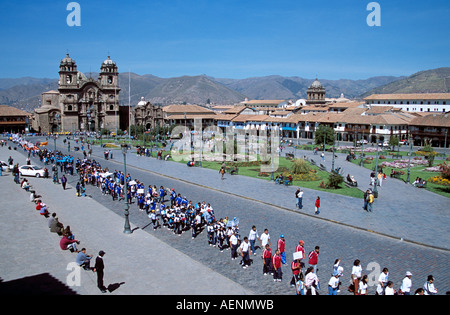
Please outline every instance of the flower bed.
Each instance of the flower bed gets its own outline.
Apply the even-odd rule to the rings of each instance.
[[[450,180],[443,178],[440,176],[434,176],[430,178],[429,177],[428,182],[430,182],[436,184],[447,186],[450,186]]]
[[[409,160],[402,159],[404,160],[395,160],[391,162],[387,162],[387,161],[381,163],[381,165],[384,167],[399,168],[407,168],[409,163]],[[412,167],[423,165],[427,165],[428,163],[427,161],[423,160],[411,160],[411,162],[410,162]]]

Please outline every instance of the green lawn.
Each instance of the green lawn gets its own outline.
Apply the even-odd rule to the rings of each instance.
[[[426,189],[433,192],[450,198],[450,186],[439,185],[428,181],[429,177],[438,176],[441,174],[439,172],[435,172],[425,171],[428,166],[410,166],[410,183],[414,182],[417,177],[421,178],[427,181]],[[383,171],[388,177],[392,170],[397,171],[401,170],[406,174],[400,175],[399,179],[405,182],[407,181],[407,168],[401,168],[401,169],[389,167],[384,167]],[[374,155],[373,160],[369,163],[364,165],[364,167],[374,170],[375,169],[376,159]],[[385,159],[378,159],[378,169],[380,169],[380,166],[383,161],[390,162],[398,159],[387,158]],[[441,160],[434,160],[433,166],[439,165],[444,162]],[[355,164],[360,165],[360,159],[358,158],[352,161]],[[407,159],[407,157],[403,157],[402,159]]]

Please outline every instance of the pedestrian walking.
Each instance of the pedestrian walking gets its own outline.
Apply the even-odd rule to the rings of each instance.
[[[317,273],[318,270],[317,267],[319,252],[320,247],[319,246],[315,246],[315,249],[311,251],[310,252],[308,255],[309,260],[308,262],[310,266],[311,267],[313,268],[313,272],[316,273]]]
[[[318,195],[315,202],[315,214],[319,215],[318,214],[320,213],[320,198]]]
[[[263,274],[266,275],[269,273],[272,273],[273,275],[272,260],[272,252],[270,247],[269,244],[266,244],[262,255],[263,263]]]
[[[373,208],[374,197],[373,192],[369,190],[369,193],[367,199],[367,208],[368,212],[372,212]]]
[[[97,274],[97,285],[100,290],[102,293],[106,293],[107,292],[106,289],[107,289],[104,285],[103,281],[104,273],[104,264],[103,257],[105,253],[103,250],[101,250],[96,258],[95,267],[94,267]]]
[[[248,239],[250,243],[251,250],[254,256],[255,254],[256,256],[256,250],[255,245],[256,239],[259,239],[259,236],[255,225],[253,225],[252,228],[249,233]]]
[[[309,267],[305,273],[305,281],[306,295],[318,295],[317,291],[319,287],[319,280],[315,272],[313,267]]]
[[[231,259],[234,260],[236,259],[237,255],[238,242],[238,238],[236,236],[234,232],[230,235],[229,245],[231,249]]]
[[[364,210],[368,211],[368,198],[370,191],[368,188],[364,193],[363,200],[364,203],[363,208]]]
[[[424,291],[424,295],[433,295],[437,294],[438,290],[435,288],[434,283],[434,277],[431,275],[430,274],[427,278],[427,280],[423,287]]]
[[[303,194],[303,190],[299,188],[298,188],[296,192],[296,197],[297,201],[296,206],[300,209],[302,209],[303,205],[302,206]]]
[[[299,275],[301,272],[301,267],[300,262],[298,259],[294,259],[291,263],[292,276],[290,284],[294,287],[298,281],[299,279]]]
[[[283,234],[281,234],[279,240],[277,242],[277,249],[280,253],[281,259],[283,264],[286,265],[286,261],[285,246],[285,239]]]
[[[281,282],[282,280],[282,268],[281,270],[282,262],[280,252],[279,250],[276,250],[275,254],[272,259],[273,277],[274,282],[279,281],[277,282]]]
[[[351,284],[349,288],[349,291],[354,293],[354,295],[358,295],[359,293],[359,286],[362,275],[362,269],[361,264],[359,259],[356,259],[353,264],[351,276]]]
[[[225,169],[226,168],[222,167],[221,168],[219,171],[219,172],[221,175],[221,179],[223,180],[224,179]]]
[[[64,174],[61,179],[62,186],[64,190],[66,189],[67,179]]]
[[[404,278],[403,277],[402,283],[398,292],[402,295],[410,295],[410,291],[412,286],[412,280],[411,282],[412,273],[408,271],[407,271]]]
[[[245,270],[248,266],[250,266],[251,261],[250,260],[250,251],[251,253],[250,245],[248,239],[248,237],[244,237],[244,240],[240,245],[242,260],[242,266]]]
[[[384,295],[386,286],[388,281],[389,275],[388,268],[383,268],[382,272],[380,274],[378,279],[378,283],[376,291],[376,295]]]
[[[265,229],[263,234],[262,234],[260,238],[261,248],[266,248],[266,244],[269,244],[267,245],[271,246],[270,235],[268,231],[268,229]]]

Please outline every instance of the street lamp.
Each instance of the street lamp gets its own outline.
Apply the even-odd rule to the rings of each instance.
[[[123,233],[127,234],[131,234],[131,230],[129,220],[129,206],[128,201],[127,186],[126,173],[127,175],[126,168],[126,156],[128,148],[128,146],[124,141],[121,146],[124,159],[124,174],[125,178],[124,185],[123,193],[125,194],[125,213],[124,211],[125,218],[125,222],[124,229]]]
[[[379,146],[377,145],[376,157],[375,174],[374,189],[373,193],[375,198],[378,198],[378,192],[377,188],[378,182],[378,162]]]

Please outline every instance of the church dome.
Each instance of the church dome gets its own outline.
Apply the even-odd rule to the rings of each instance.
[[[103,65],[114,65],[116,64],[112,59],[111,61],[110,56],[106,57],[108,58],[103,62]]]
[[[310,88],[323,88],[323,87],[319,80],[316,78],[314,82],[311,84]]]
[[[61,60],[61,64],[74,64],[75,62],[69,55],[69,53],[67,53],[65,58]]]
[[[141,99],[138,103],[137,106],[143,106],[147,104],[147,102],[146,102],[144,97],[141,97]]]

